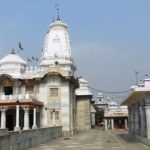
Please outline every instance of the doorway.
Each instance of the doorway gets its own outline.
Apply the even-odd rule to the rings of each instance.
[[[103,122],[104,114],[104,110],[102,109],[100,110],[98,110],[95,115],[96,126],[103,127]]]
[[[13,115],[9,114],[10,115],[7,115],[6,123],[6,127],[7,127],[9,131],[13,131],[14,127],[14,119]]]
[[[13,95],[13,87],[11,86],[4,86],[3,89],[5,95]]]
[[[114,124],[115,128],[120,129],[124,129],[125,127],[124,118],[119,117],[114,119]]]

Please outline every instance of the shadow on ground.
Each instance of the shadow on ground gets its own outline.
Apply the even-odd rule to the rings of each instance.
[[[127,133],[121,133],[123,134],[118,134],[118,136],[119,136],[124,140],[127,142],[132,143],[137,143],[137,140],[131,135]]]

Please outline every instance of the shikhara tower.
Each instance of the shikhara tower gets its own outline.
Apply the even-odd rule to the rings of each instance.
[[[42,59],[40,65],[42,67],[46,68],[51,67],[57,65],[64,69],[70,71],[73,75],[75,68],[75,66],[72,57],[71,50],[71,46],[67,26],[67,24],[66,24],[60,20],[59,15],[58,15],[57,19],[51,24],[49,28],[47,33],[46,33],[43,50],[42,55]]]

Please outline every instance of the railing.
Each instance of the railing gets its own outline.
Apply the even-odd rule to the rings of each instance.
[[[28,94],[21,95],[23,94],[15,95],[3,95],[5,94],[0,95],[0,100],[22,100],[22,99],[26,100],[33,99],[37,99],[37,96],[32,94],[33,95],[31,95],[27,93]]]

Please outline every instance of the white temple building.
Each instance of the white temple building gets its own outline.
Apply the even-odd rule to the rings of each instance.
[[[97,111],[96,116],[96,125],[101,126],[103,126],[105,130],[110,129],[128,129],[128,111],[127,106],[119,106],[121,105],[117,102],[108,98],[103,97],[102,93],[98,94],[97,99],[95,99],[95,101],[94,105]]]
[[[128,97],[123,101],[122,105],[124,105],[128,106],[129,119],[129,131],[131,135],[132,135],[142,142],[146,143],[146,144],[150,145],[150,77],[147,75],[145,75],[145,77],[143,81],[140,81],[140,83],[131,87],[132,91]]]
[[[27,130],[31,128],[43,127],[56,126],[62,126],[63,134],[66,135],[72,135],[76,130],[76,104],[75,89],[79,87],[78,79],[74,77],[74,72],[76,68],[72,58],[70,41],[67,28],[67,25],[63,22],[58,17],[50,26],[45,38],[42,56],[41,57],[41,61],[38,68],[31,66],[27,67],[27,62],[21,58],[18,54],[13,51],[6,56],[0,59],[0,96],[1,124],[1,128],[7,128],[10,130],[20,130],[22,129]]]

